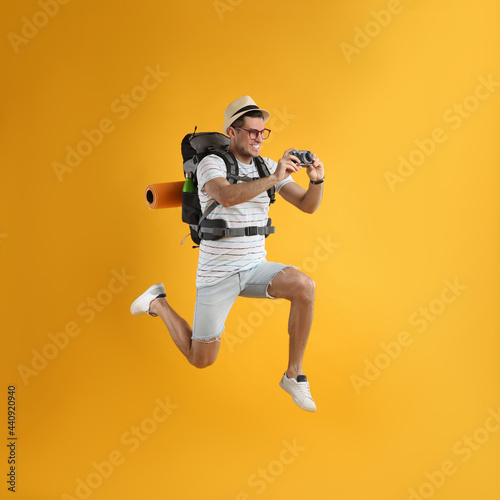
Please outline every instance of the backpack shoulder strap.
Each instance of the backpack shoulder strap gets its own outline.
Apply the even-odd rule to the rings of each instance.
[[[270,172],[263,158],[259,156],[255,158],[254,159],[260,178],[270,176]],[[276,190],[275,186],[272,186],[267,192],[270,199],[270,204],[274,203],[275,201],[275,194]]]
[[[232,184],[236,183],[239,178],[239,169],[238,162],[236,158],[232,152],[228,150],[222,151],[224,161],[225,161],[227,169],[227,178],[228,182]]]
[[[225,164],[227,173],[226,177],[229,183],[233,184],[237,182],[237,180],[244,180],[239,177],[239,170],[238,163],[233,153],[227,150],[213,149],[204,153],[203,157],[210,155],[214,155],[217,156],[223,160]]]

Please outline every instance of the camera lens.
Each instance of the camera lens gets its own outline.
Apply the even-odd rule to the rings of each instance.
[[[312,164],[313,162],[313,156],[311,152],[309,151],[305,151],[304,154],[304,163],[307,164]]]

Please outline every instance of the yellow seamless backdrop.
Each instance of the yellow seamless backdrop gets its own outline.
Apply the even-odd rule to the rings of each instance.
[[[10,473],[19,499],[133,499],[139,498],[403,500],[407,499],[491,500],[499,498],[499,262],[499,114],[500,108],[499,1],[482,0],[473,4],[426,0],[306,2],[227,0],[176,2],[25,0],[2,6],[2,81],[0,232],[3,418],[8,419],[8,386],[15,386],[16,420],[16,445],[5,449],[3,474]],[[171,304],[190,321],[193,315],[197,251],[179,244],[187,231],[178,209],[149,211],[143,198],[146,184],[182,180],[181,138],[192,129],[221,131],[226,104],[246,93],[271,112],[271,135],[261,153],[277,160],[288,147],[315,150],[327,168],[323,203],[316,215],[304,215],[280,199],[270,212],[278,232],[267,240],[268,258],[299,266],[317,281],[315,319],[304,365],[319,412],[306,415],[277,387],[287,360],[287,303],[239,299],[228,319],[218,361],[203,372],[190,367],[177,350],[159,320],[129,315],[130,302],[151,283],[163,281]],[[295,177],[306,187],[305,171]]]

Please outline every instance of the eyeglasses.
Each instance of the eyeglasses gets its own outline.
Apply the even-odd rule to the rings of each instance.
[[[258,138],[259,134],[261,135],[263,140],[267,139],[269,136],[271,132],[271,130],[267,129],[259,130],[261,131],[254,129],[250,129],[250,130],[239,127],[233,127],[239,130],[243,130],[247,132],[249,134],[249,138],[252,140],[256,140]]]

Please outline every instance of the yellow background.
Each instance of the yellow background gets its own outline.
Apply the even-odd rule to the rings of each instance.
[[[17,498],[76,498],[77,479],[99,481],[92,464],[107,461],[112,453],[123,459],[90,495],[91,500],[148,498],[406,500],[412,488],[424,498],[447,500],[499,499],[500,436],[488,415],[499,410],[499,175],[500,89],[496,86],[460,124],[453,106],[473,104],[480,77],[500,82],[500,2],[435,0],[302,2],[232,0],[179,2],[70,0],[18,46],[9,33],[21,35],[25,19],[44,21],[39,2],[26,0],[4,4],[0,24],[2,73],[0,234],[2,345],[2,421],[7,421],[7,385],[17,387]],[[197,125],[200,131],[221,130],[226,104],[246,93],[272,113],[272,134],[262,153],[277,160],[289,146],[316,151],[326,167],[324,202],[315,215],[302,215],[279,199],[271,213],[278,232],[267,240],[268,259],[294,264],[309,272],[317,284],[315,319],[304,365],[319,412],[312,414],[299,410],[277,385],[287,363],[287,304],[239,299],[231,312],[218,361],[206,370],[193,369],[176,349],[160,319],[130,316],[129,305],[149,285],[163,280],[172,306],[190,322],[193,314],[197,251],[179,243],[187,231],[178,209],[150,211],[144,201],[144,187],[151,182],[182,180],[181,138]],[[385,175],[398,172],[399,156],[407,157],[439,127],[447,139],[392,191]],[[74,148],[105,118],[114,128],[78,165],[57,177],[53,162],[64,163],[68,146]],[[384,363],[382,345],[395,341],[404,330],[413,341],[373,379],[356,391],[354,377],[364,377],[367,361]],[[50,352],[50,336],[72,326],[80,330],[36,375],[21,376],[22,367],[31,368],[34,352]],[[141,85],[149,67],[169,74],[153,89],[147,91],[133,109],[117,111],[117,99]],[[152,432],[158,398],[178,406]],[[152,431],[132,452],[124,437],[141,425]],[[465,287],[449,305],[439,301],[447,280]],[[440,487],[425,484],[446,461],[455,467]],[[441,312],[424,326],[409,319],[431,304]],[[127,285],[106,292],[114,273],[126,273]],[[374,24],[374,13],[393,8],[385,27]],[[96,297],[105,302],[92,316],[86,303]],[[8,449],[4,447],[2,478],[6,475]],[[295,454],[283,452],[286,443],[297,446]],[[347,58],[342,43],[357,48]],[[373,34],[364,44],[360,34],[366,29]],[[482,441],[466,445],[465,435]],[[304,171],[296,179],[306,184]]]

